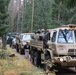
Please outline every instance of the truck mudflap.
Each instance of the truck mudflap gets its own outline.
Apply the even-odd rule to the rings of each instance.
[[[68,67],[75,67],[76,65],[76,57],[74,58],[73,58],[70,56],[65,56],[63,57],[54,57],[54,62],[55,62],[61,65],[61,66]]]

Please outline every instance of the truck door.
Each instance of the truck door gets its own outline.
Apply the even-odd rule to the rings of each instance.
[[[54,31],[52,35],[51,42],[52,50],[56,50],[56,41],[57,31]]]

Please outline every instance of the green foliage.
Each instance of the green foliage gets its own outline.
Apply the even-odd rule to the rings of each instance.
[[[6,6],[8,6],[8,5],[10,1],[11,0],[4,0]]]
[[[26,3],[26,9],[25,13],[26,12],[25,20],[25,24],[24,28],[25,26],[24,32],[29,32],[31,28],[31,23],[32,15],[31,17],[32,13],[32,9],[31,11],[32,7],[31,8],[32,4],[31,0],[27,0],[29,1]]]
[[[34,0],[35,5],[34,6],[34,24],[33,31],[35,31],[39,29],[43,29],[44,28],[45,29],[50,28],[54,28],[64,24],[68,24],[71,23],[76,24],[76,20],[75,22],[76,18],[76,0]],[[23,28],[24,32],[30,32],[31,26],[32,12],[32,0],[27,0],[26,5],[25,15],[24,30]],[[16,29],[17,21],[17,16],[16,14],[15,21],[15,27]],[[58,21],[58,15],[60,11],[60,21]],[[20,17],[20,24],[18,25],[21,25],[21,21],[22,21]],[[62,2],[62,3],[60,6],[60,2]],[[21,26],[18,27],[21,28]]]
[[[24,71],[25,72],[22,72],[18,75],[32,75],[32,73],[28,73]]]
[[[36,30],[44,28],[45,29],[49,28],[51,23],[52,17],[52,8],[53,0],[35,0],[34,3],[35,3],[34,8],[34,26],[33,31],[37,31]],[[31,5],[32,7],[32,2],[29,0],[28,1],[26,4],[26,9],[25,13],[26,11],[25,22],[25,32],[29,32],[31,28],[30,29],[31,25],[31,21],[32,17],[31,19],[32,14],[32,10]]]
[[[7,33],[8,24],[9,22],[8,21],[8,17],[7,6],[9,2],[9,0],[0,0],[0,36],[2,36]]]
[[[67,0],[66,2],[66,6],[69,8],[74,8],[76,5],[76,0]]]
[[[50,25],[51,17],[51,11],[49,10],[52,10],[51,7],[50,3],[52,3],[48,0],[43,1],[45,0],[39,0],[39,2],[36,1],[35,4],[35,9],[34,22],[34,28],[35,30],[44,28],[45,29],[49,28],[48,25]]]
[[[55,28],[58,24],[58,27],[60,25],[67,24],[71,23],[76,24],[76,20],[75,22],[76,18],[76,8],[74,4],[74,7],[71,8],[70,2],[73,6],[74,3],[76,2],[75,0],[64,0],[66,1],[60,0],[54,0],[54,3],[52,7],[53,7],[52,20],[53,27],[55,25],[56,25]],[[60,21],[58,21],[58,15],[60,9]],[[62,4],[60,6],[60,1],[62,1]],[[71,1],[72,1],[72,2],[71,3]],[[68,7],[69,7],[69,8],[68,9]],[[73,4],[72,4],[72,3],[73,3]]]
[[[4,59],[8,57],[6,51],[0,49],[0,59]]]

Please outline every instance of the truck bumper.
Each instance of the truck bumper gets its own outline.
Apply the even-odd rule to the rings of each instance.
[[[76,66],[76,60],[73,61],[72,59],[71,61],[67,62],[69,61],[65,62],[61,62],[61,66],[69,67],[73,67]]]
[[[54,58],[54,61],[62,66],[69,67],[75,67],[76,65],[76,58],[74,58],[74,59],[68,56],[69,57],[58,57]]]

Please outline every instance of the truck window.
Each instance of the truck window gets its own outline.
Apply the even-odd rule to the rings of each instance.
[[[59,30],[58,38],[57,42],[60,43],[73,43],[74,42],[73,37],[73,31],[71,30]]]
[[[47,42],[49,39],[50,41],[50,32],[46,32],[46,33],[43,38],[44,39],[42,40]]]
[[[49,31],[47,36],[48,40],[50,40],[50,33]]]
[[[28,41],[26,40],[31,40],[31,36],[29,35],[24,35],[22,39],[23,40]]]
[[[74,30],[75,41],[76,43],[76,30]]]
[[[51,42],[55,42],[56,40],[56,36],[57,32],[54,32],[52,38],[51,37]]]

